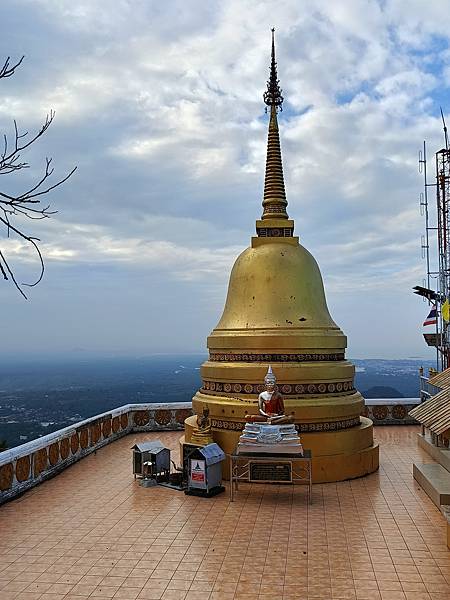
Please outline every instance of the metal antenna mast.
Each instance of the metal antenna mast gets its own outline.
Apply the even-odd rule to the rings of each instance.
[[[426,281],[426,287],[418,286],[414,288],[416,294],[420,295],[436,306],[436,332],[432,334],[425,332],[424,337],[427,344],[436,347],[437,359],[437,369],[444,370],[450,366],[450,332],[449,323],[443,318],[442,307],[450,297],[450,151],[448,145],[447,129],[442,109],[440,110],[443,123],[445,147],[435,153],[435,183],[429,183],[427,179],[427,166],[426,143],[423,143],[423,149],[419,153],[419,172],[424,174],[424,190],[420,195],[420,203],[421,213],[425,219],[425,236],[422,236],[422,256],[426,261],[427,276]],[[428,199],[428,187],[436,187],[436,213],[435,218],[436,226],[430,226],[430,207]],[[435,237],[436,247],[436,253],[430,253],[430,237]]]
[[[429,216],[428,195],[428,188],[429,186],[427,178],[427,166],[426,143],[424,140],[423,145],[423,150],[419,151],[419,173],[423,173],[424,177],[424,191],[420,193],[420,210],[421,214],[425,219],[425,236],[422,235],[421,242],[422,258],[426,259],[427,271],[427,279],[426,283],[428,288],[430,288],[430,279],[431,275],[430,270],[430,248],[429,244],[430,230],[432,229],[429,224],[430,220]]]
[[[436,153],[436,191],[438,218],[439,273],[441,298],[441,306],[450,295],[450,229],[449,224],[450,180],[450,152],[447,147]],[[441,320],[442,369],[449,367],[449,351],[450,345],[448,323],[443,317],[441,309],[440,322]],[[444,128],[445,136],[447,139],[446,128]]]
[[[443,113],[442,108],[441,106],[440,108],[441,116],[443,124],[444,135],[445,139],[446,150],[448,150],[448,140],[447,129]]]

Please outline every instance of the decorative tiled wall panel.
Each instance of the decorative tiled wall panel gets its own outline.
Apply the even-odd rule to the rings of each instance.
[[[107,444],[131,432],[140,431],[184,430],[184,419],[192,414],[191,402],[185,403],[149,404],[132,404],[123,406],[106,413],[96,416],[9,450],[0,453],[0,504],[17,496],[37,484],[57,474],[71,464]]]
[[[370,404],[370,400],[366,400],[366,405],[363,410],[361,415],[369,418],[373,421],[374,425],[417,425],[417,421],[408,415],[409,411],[413,409],[417,404],[403,404],[399,403],[379,404]]]

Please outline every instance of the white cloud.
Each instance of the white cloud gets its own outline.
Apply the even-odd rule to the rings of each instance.
[[[6,24],[22,20],[22,28],[7,27],[1,45],[5,54],[28,54],[17,76],[1,83],[0,126],[3,131],[15,116],[28,127],[38,123],[50,107],[58,111],[54,126],[31,159],[54,153],[60,170],[78,163],[78,174],[58,193],[56,203],[61,213],[52,223],[39,224],[46,260],[65,269],[88,265],[113,265],[125,275],[129,269],[149,269],[154,275],[153,284],[191,279],[202,284],[202,302],[225,296],[225,280],[233,259],[253,234],[254,218],[259,217],[265,157],[266,122],[261,99],[268,73],[270,26],[276,25],[279,75],[286,100],[280,123],[289,208],[302,240],[319,260],[329,292],[339,295],[364,290],[389,297],[389,284],[409,286],[420,276],[419,241],[422,225],[416,206],[422,182],[416,173],[417,151],[425,137],[430,140],[430,154],[442,144],[436,97],[449,85],[448,49],[450,17],[439,0],[424,3],[414,0],[354,0],[338,3],[325,0],[285,1],[275,9],[270,1],[175,2],[160,6],[143,1],[110,3],[103,0],[73,2],[68,0],[22,0],[1,9]],[[9,248],[17,261],[26,260],[21,245]],[[339,306],[345,321],[347,308]],[[395,342],[401,352],[401,334]]]

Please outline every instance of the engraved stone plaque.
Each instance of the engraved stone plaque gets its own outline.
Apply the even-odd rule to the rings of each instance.
[[[281,461],[255,462],[249,461],[249,469],[250,473],[249,480],[251,482],[292,482],[292,463],[289,461]]]

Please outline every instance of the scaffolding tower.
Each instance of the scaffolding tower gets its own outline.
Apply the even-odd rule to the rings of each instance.
[[[441,109],[446,147],[435,153],[435,182],[429,183],[427,176],[427,165],[426,142],[423,143],[423,149],[419,154],[419,172],[423,173],[424,181],[424,190],[420,195],[420,203],[421,211],[425,221],[425,234],[422,238],[422,256],[426,261],[426,271],[427,275],[422,286],[415,286],[414,291],[436,307],[436,327],[434,333],[425,333],[424,337],[427,344],[436,348],[436,368],[443,371],[450,366],[450,331],[448,319],[444,319],[442,308],[450,298],[450,151],[448,145],[447,129]],[[428,191],[430,187],[435,187],[436,197],[436,207],[431,207],[428,198]]]

